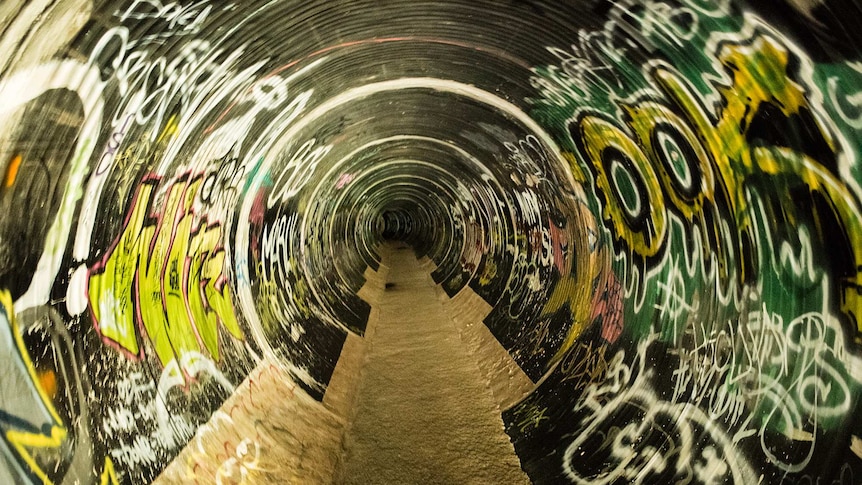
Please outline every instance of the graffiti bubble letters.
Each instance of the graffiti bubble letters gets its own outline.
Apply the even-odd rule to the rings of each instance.
[[[817,119],[816,106],[809,104],[804,87],[791,78],[791,51],[768,34],[755,34],[749,43],[724,44],[717,59],[730,75],[730,84],[713,86],[724,100],[716,114],[709,114],[702,96],[681,75],[667,64],[656,64],[650,75],[670,100],[669,106],[648,99],[620,105],[625,114],[622,124],[600,113],[584,114],[570,129],[571,135],[592,170],[605,204],[605,217],[618,242],[638,259],[658,261],[667,246],[671,214],[699,224],[727,280],[735,275],[742,282],[750,278],[757,258],[750,250],[753,229],[752,216],[746,197],[746,183],[764,177],[790,177],[829,202],[828,213],[819,215],[835,222],[847,236],[843,243],[856,268],[862,268],[862,232],[857,199],[851,188],[830,168],[841,149],[833,133]],[[776,123],[801,123],[810,141],[775,140],[756,131],[763,117],[770,117]],[[857,290],[862,280],[861,272],[845,279],[840,290],[843,310],[862,329],[862,301]],[[729,207],[728,216],[711,216],[722,203]],[[775,197],[787,196],[791,189],[779,184]]]
[[[115,344],[132,355],[142,355],[136,332],[137,325],[142,326],[163,366],[175,359],[181,361],[184,354],[205,348],[215,360],[219,359],[218,327],[221,323],[237,340],[242,338],[223,271],[225,252],[219,245],[222,232],[219,224],[208,224],[205,217],[197,219],[191,208],[203,178],[183,176],[172,185],[165,196],[162,213],[152,215],[153,223],[148,220],[158,179],[153,178],[142,181],[128,215],[125,228],[103,260],[91,268],[88,295],[94,325],[104,339]]]

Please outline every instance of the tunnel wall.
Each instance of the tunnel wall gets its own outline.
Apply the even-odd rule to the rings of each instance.
[[[492,389],[506,389],[516,372],[519,386],[506,392],[502,417],[526,473],[535,483],[855,483],[862,474],[862,421],[859,417],[862,242],[860,222],[860,7],[853,1],[746,3],[707,0],[483,4],[396,2],[382,10],[364,1],[329,6],[276,1],[259,4],[132,0],[121,2],[5,2],[0,8],[2,31],[0,186],[0,386],[0,483],[150,482],[241,399],[240,393],[268,371],[310,410],[301,426],[280,413],[286,424],[338,437],[346,411],[326,398],[340,361],[365,334],[374,298],[360,292],[370,269],[378,269],[379,215],[385,209],[407,214],[402,236],[435,264],[434,279],[454,302],[484,300],[483,334],[471,337],[480,354],[504,350],[503,370],[488,369]],[[194,459],[228,466],[205,477],[253,481],[260,474],[252,433],[238,433],[225,453],[199,453],[182,472],[194,479]],[[402,123],[387,124],[363,113],[384,104]],[[350,141],[365,136],[373,141],[355,150]],[[468,27],[447,31],[454,18]]]

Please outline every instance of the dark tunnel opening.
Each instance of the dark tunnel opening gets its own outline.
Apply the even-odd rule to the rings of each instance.
[[[862,51],[858,29],[862,6],[856,0],[529,0],[320,0],[5,0],[0,12],[0,483],[777,483],[858,483],[862,478],[862,184]]]
[[[385,241],[409,241],[413,235],[415,223],[415,219],[411,214],[411,210],[384,210],[382,214],[382,231],[381,238]]]

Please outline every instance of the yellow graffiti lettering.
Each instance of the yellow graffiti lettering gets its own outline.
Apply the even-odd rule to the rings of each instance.
[[[241,339],[242,335],[234,313],[232,303],[227,292],[217,289],[222,279],[221,269],[224,261],[224,252],[217,249],[220,233],[219,227],[200,228],[190,242],[192,253],[196,255],[192,260],[189,275],[189,309],[193,319],[197,324],[198,332],[205,345],[217,360],[219,359],[217,337],[218,326],[220,322],[234,337]]]
[[[45,484],[51,484],[52,482],[36,461],[29,450],[36,448],[59,448],[63,443],[67,435],[65,428],[58,426],[52,426],[50,435],[45,435],[14,430],[11,430],[6,433],[6,439],[15,449],[24,461],[31,469],[34,474]]]
[[[497,273],[497,268],[495,263],[491,259],[486,259],[483,272],[480,276],[479,280],[479,284],[483,286],[488,285],[496,277]]]
[[[62,446],[67,436],[67,431],[60,418],[46,390],[40,383],[39,375],[35,368],[22,338],[15,315],[11,295],[8,290],[0,290],[0,311],[5,314],[7,320],[18,351],[18,356],[29,374],[31,382],[42,404],[53,422],[50,428],[50,434],[35,433],[14,429],[8,430],[5,434],[5,439],[11,445],[37,478],[46,484],[52,483],[31,452],[31,450],[45,448],[56,449]]]
[[[596,183],[606,198],[605,217],[613,224],[617,237],[622,238],[633,252],[643,257],[655,256],[659,251],[667,230],[666,213],[659,181],[645,153],[628,135],[610,122],[594,116],[587,116],[581,120],[580,129],[586,153],[596,173]]]
[[[789,176],[822,196],[842,231],[836,244],[847,244],[853,257],[852,275],[840,281],[841,307],[862,332],[862,248],[862,225],[859,200],[834,171],[797,146],[790,132],[787,141],[765,139],[755,126],[766,116],[773,125],[781,118],[798,120],[806,124],[801,128],[817,145],[812,149],[838,157],[838,145],[809,104],[804,87],[792,80],[788,71],[790,52],[777,41],[765,35],[758,35],[749,43],[723,45],[717,59],[728,74],[731,82],[715,87],[722,100],[716,113],[710,113],[684,78],[669,67],[660,65],[651,73],[656,83],[668,96],[674,106],[670,108],[650,101],[623,107],[626,125],[634,132],[634,139],[620,128],[598,116],[584,116],[571,134],[595,173],[596,183],[605,200],[605,214],[618,238],[635,254],[646,257],[656,255],[665,243],[663,198],[667,198],[685,219],[706,221],[722,275],[729,276],[732,264],[740,281],[747,281],[757,266],[754,255],[750,253],[753,226],[748,205],[746,183],[759,177]],[[714,203],[718,195],[728,205],[733,243],[726,243]]]
[[[225,255],[219,244],[221,229],[219,225],[207,225],[205,218],[197,221],[192,206],[202,180],[199,176],[191,180],[181,180],[171,186],[166,195],[163,209],[154,224],[144,225],[152,203],[155,181],[145,181],[140,187],[129,216],[128,222],[115,247],[109,252],[103,265],[91,270],[89,294],[93,318],[102,336],[133,354],[140,354],[136,332],[137,324],[142,325],[159,361],[164,365],[175,359],[181,363],[184,353],[206,349],[215,360],[219,360],[218,325],[222,324],[231,335],[238,339],[242,338],[229,291],[224,282],[223,270]]]
[[[132,292],[134,287],[133,282],[137,270],[139,241],[153,187],[151,184],[142,184],[139,189],[125,230],[116,243],[113,252],[114,256],[105,263],[101,275],[90,277],[88,290],[91,295],[100,295],[97,299],[90,298],[92,315],[95,321],[99,323],[98,328],[103,337],[118,343],[125,349],[134,354],[139,352],[136,335],[134,330],[135,322]],[[111,284],[114,282],[122,282],[125,284]]]
[[[594,280],[602,271],[610,271],[609,260],[604,251],[594,251],[590,249],[588,237],[578,237],[571,232],[574,228],[585,228],[589,231],[595,229],[591,213],[586,206],[579,204],[578,209],[566,218],[570,221],[562,230],[568,232],[566,239],[573,242],[573,256],[567,262],[558,282],[549,297],[542,312],[542,316],[549,316],[568,306],[572,322],[559,349],[549,362],[548,368],[563,359],[589,324],[591,295],[594,290]],[[571,270],[578,267],[577,271]]]
[[[118,485],[119,483],[114,467],[113,463],[110,457],[106,457],[104,466],[100,478],[100,485]]]
[[[158,136],[156,142],[158,144],[163,144],[169,140],[175,135],[178,130],[179,126],[179,119],[176,115],[172,115],[168,120],[163,128],[161,132]]]
[[[520,419],[517,425],[522,433],[526,432],[531,429],[537,429],[542,422],[550,420],[550,417],[546,415],[548,408],[540,408],[534,404],[530,404],[524,408],[518,409],[517,414],[519,415]]]
[[[788,59],[787,52],[770,39],[761,36],[750,46],[726,46],[718,60],[733,74],[733,85],[717,88],[725,102],[719,119],[715,121],[700,105],[698,99],[677,75],[664,68],[657,69],[654,74],[657,81],[670,95],[696,130],[710,154],[721,177],[726,196],[740,227],[747,226],[747,216],[745,194],[742,185],[745,178],[752,174],[757,165],[746,137],[747,130],[763,104],[769,102],[778,106],[786,117],[798,113],[800,108],[807,106],[802,88],[788,78],[786,68]],[[777,174],[780,168],[774,164],[766,163],[759,167],[769,174]],[[832,144],[825,131],[821,134]]]
[[[550,365],[558,362],[572,346],[587,327],[589,314],[589,305],[582,304],[589,301],[592,288],[588,283],[588,275],[586,270],[575,274],[568,274],[561,277],[550,296],[542,312],[543,316],[553,314],[568,306],[572,319],[572,323],[560,348],[551,360]]]
[[[646,101],[632,107],[625,107],[630,119],[629,124],[635,132],[639,142],[651,159],[657,161],[655,165],[667,197],[677,209],[688,221],[698,216],[705,204],[714,198],[714,175],[709,158],[697,137],[679,116],[666,107],[657,103]],[[696,163],[696,168],[689,165],[692,161]]]
[[[655,73],[656,80],[671,97],[700,135],[706,148],[711,155],[739,230],[744,233],[750,224],[743,183],[749,176],[757,174],[769,175],[788,174],[796,176],[814,192],[821,192],[830,203],[830,208],[844,227],[844,235],[853,255],[855,275],[842,281],[842,310],[856,322],[858,330],[862,333],[862,272],[862,223],[857,199],[842,181],[836,175],[810,156],[786,147],[766,146],[751,147],[746,136],[753,120],[763,104],[768,103],[780,109],[783,115],[788,117],[809,108],[803,88],[789,78],[787,73],[788,53],[774,40],[761,35],[749,46],[731,45],[724,47],[719,60],[733,76],[733,85],[718,90],[726,102],[716,123],[712,120],[680,77],[666,69],[658,69]],[[818,134],[833,153],[837,150],[835,142],[827,130],[817,123]]]
[[[164,267],[155,274],[163,294],[165,315],[167,316],[167,332],[177,358],[189,350],[199,350],[190,317],[186,309],[185,262],[187,255],[193,217],[189,215],[194,195],[202,179],[198,178],[186,187],[178,196],[178,212],[175,220],[164,219],[160,235],[167,233],[169,237],[164,247],[165,257],[155,260],[160,262],[164,261]],[[168,349],[163,349],[161,353],[167,353]],[[176,184],[171,191],[176,190]],[[174,233],[170,234],[172,228]]]

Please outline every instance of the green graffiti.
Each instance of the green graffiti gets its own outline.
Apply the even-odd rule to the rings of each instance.
[[[767,176],[777,184],[786,176],[802,183],[812,193],[819,193],[824,197],[833,216],[840,224],[844,241],[834,241],[848,245],[854,264],[853,274],[840,282],[842,310],[856,322],[858,331],[862,332],[862,298],[858,290],[862,287],[862,230],[858,200],[844,182],[829,168],[798,147],[769,145],[758,139],[756,146],[751,143],[749,131],[755,118],[767,104],[778,109],[784,117],[798,116],[811,111],[803,88],[788,78],[787,70],[788,54],[774,39],[759,36],[750,47],[729,46],[722,52],[721,62],[733,75],[733,85],[721,91],[725,104],[717,121],[711,120],[679,77],[666,70],[656,71],[657,80],[670,94],[700,134],[715,163],[729,204],[740,231],[748,231],[751,224],[745,185],[750,179]],[[837,155],[836,141],[822,125],[816,121],[799,129],[808,131],[805,136],[819,138],[830,153]],[[803,133],[793,133],[794,138],[802,139]]]
[[[621,330],[630,342],[654,342],[677,362],[668,402],[693,404],[727,427],[734,442],[758,439],[767,461],[786,471],[802,469],[772,441],[777,435],[805,448],[822,433],[841,429],[856,404],[858,353],[862,337],[862,196],[859,190],[860,119],[851,98],[862,72],[855,63],[815,64],[801,49],[753,15],[710,17],[689,1],[677,8],[697,15],[691,36],[659,35],[641,29],[631,45],[591,51],[583,46],[551,51],[562,63],[535,69],[531,82],[541,95],[530,114],[562,141],[561,147],[576,181],[586,189],[585,204],[601,223],[596,251],[614,251],[613,270],[625,291]],[[585,291],[571,283],[577,271],[557,282],[544,309],[548,314],[577,299],[578,292],[600,291],[594,281]],[[563,349],[577,349],[585,325],[574,315]],[[589,39],[616,39],[611,21]],[[630,22],[651,14],[645,9],[631,15]]]
[[[142,326],[162,366],[175,359],[179,362],[184,353],[206,349],[215,360],[219,360],[218,328],[221,323],[234,338],[242,339],[242,333],[239,327],[223,272],[225,253],[219,246],[222,231],[218,224],[209,225],[205,217],[198,218],[191,208],[203,178],[198,177],[193,179],[183,178],[172,185],[165,196],[163,209],[152,224],[148,219],[158,180],[148,180],[141,183],[127,218],[125,229],[103,261],[91,270],[88,293],[93,320],[102,337],[134,355],[142,355],[136,328]]]
[[[789,53],[776,39],[760,34],[747,44],[726,44],[717,58],[730,76],[730,84],[714,86],[723,101],[717,114],[709,113],[700,97],[680,74],[662,63],[651,71],[654,79],[681,114],[650,100],[621,104],[628,132],[602,115],[585,114],[572,129],[572,136],[595,176],[597,186],[604,199],[604,214],[615,234],[633,254],[645,259],[660,256],[668,243],[666,199],[686,221],[701,221],[715,250],[723,281],[735,274],[740,282],[750,281],[762,272],[757,269],[763,264],[750,249],[754,235],[750,197],[760,180],[769,180],[773,197],[788,197],[800,187],[823,198],[842,232],[843,240],[856,268],[862,268],[862,231],[858,199],[828,164],[840,155],[836,139],[817,118],[802,86],[792,80],[788,71]],[[855,271],[840,281],[841,307],[862,332],[860,288],[862,275]],[[774,124],[787,121],[788,140],[765,139],[756,129],[758,118],[765,116]],[[720,220],[703,221],[703,206],[726,204],[731,218],[729,238]],[[804,220],[804,215],[785,208],[782,214],[769,214],[772,220]],[[617,172],[625,172],[630,183],[621,183]],[[809,153],[813,143],[817,153]],[[808,146],[795,140],[808,140]]]

